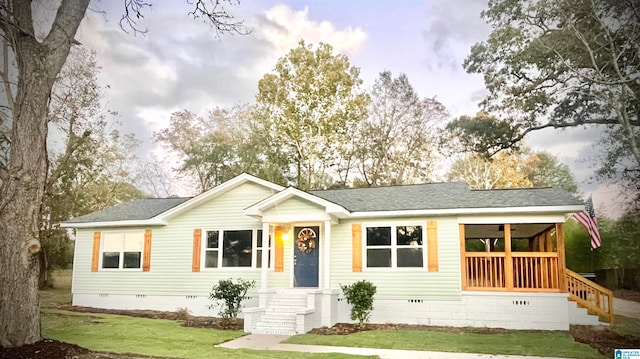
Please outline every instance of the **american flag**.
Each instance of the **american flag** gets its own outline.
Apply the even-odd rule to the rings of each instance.
[[[581,224],[587,231],[589,235],[591,242],[591,249],[593,250],[601,246],[601,239],[599,234],[597,222],[591,196],[585,203],[585,210],[580,212],[573,215],[573,218]]]

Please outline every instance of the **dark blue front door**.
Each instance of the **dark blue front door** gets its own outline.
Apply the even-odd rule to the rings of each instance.
[[[318,287],[319,279],[319,245],[320,235],[318,226],[307,226],[303,227],[294,227],[294,287]]]

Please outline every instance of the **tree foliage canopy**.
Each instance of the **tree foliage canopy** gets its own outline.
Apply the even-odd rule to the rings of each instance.
[[[545,152],[531,153],[526,147],[522,152],[510,151],[503,151],[488,159],[476,154],[470,154],[455,161],[446,175],[448,180],[457,180],[464,181],[473,189],[523,188],[536,187],[560,187],[572,193],[577,193],[577,185],[574,178],[567,165],[561,163],[553,156]]]
[[[3,83],[3,105],[0,109],[0,223],[3,229],[0,233],[0,289],[0,319],[0,346],[9,347],[33,343],[40,339],[39,315],[37,286],[39,269],[38,261],[34,260],[41,248],[39,233],[41,217],[41,208],[45,194],[49,164],[46,145],[48,133],[49,111],[53,87],[73,45],[78,43],[74,37],[89,5],[89,0],[62,0],[52,5],[43,6],[44,11],[56,11],[52,23],[36,18],[38,14],[32,7],[42,5],[37,2],[8,0],[0,2],[0,37],[3,53],[0,66],[0,79]],[[236,0],[205,1],[199,0],[191,4],[195,7],[190,14],[195,17],[205,17],[219,33],[232,32],[243,26],[224,10],[223,3],[235,4]],[[141,31],[136,22],[142,18],[142,10],[152,4],[141,0],[124,1],[123,23],[135,31]],[[39,28],[51,24],[50,28]]]
[[[359,69],[351,65],[345,55],[333,54],[333,47],[321,42],[316,49],[301,40],[298,47],[293,49],[277,62],[274,73],[269,73],[263,76],[258,85],[259,91],[256,97],[257,106],[256,114],[264,123],[264,127],[273,141],[272,146],[278,146],[287,155],[294,168],[296,186],[303,189],[322,188],[331,169],[339,159],[340,153],[336,143],[343,143],[352,137],[357,124],[365,117],[368,97],[360,88]]]
[[[437,126],[445,120],[448,114],[444,106],[434,98],[420,99],[406,75],[402,74],[394,78],[390,71],[383,71],[379,76],[370,92],[371,100],[368,117],[360,124],[356,139],[357,150],[355,151],[360,175],[365,186],[389,185],[407,183],[425,182],[432,178],[434,163]]]
[[[637,2],[633,0],[602,1],[598,0],[538,0],[525,2],[514,0],[492,0],[482,16],[493,28],[487,40],[473,46],[463,65],[468,72],[482,74],[490,95],[483,101],[484,110],[502,119],[497,136],[475,136],[485,143],[481,146],[471,146],[471,149],[486,150],[507,148],[517,143],[529,132],[549,127],[560,128],[588,125],[602,125],[606,133],[604,145],[607,154],[603,160],[599,174],[606,177],[638,180],[640,173],[640,122],[638,118],[640,110],[640,50],[637,45],[640,34],[640,12]],[[469,133],[475,131],[466,121],[455,126],[461,131]],[[482,133],[486,128],[484,119],[475,119]]]

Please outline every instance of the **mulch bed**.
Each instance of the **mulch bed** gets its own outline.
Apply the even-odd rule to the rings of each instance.
[[[90,351],[79,346],[54,340],[45,339],[34,344],[15,348],[0,348],[0,359],[146,359],[154,359],[151,357],[143,357],[130,354],[119,354]],[[233,319],[223,319],[212,317],[201,317],[191,316],[184,312],[168,312],[145,310],[114,310],[66,305],[61,305],[59,309],[70,311],[125,315],[145,318],[175,320],[180,321],[183,326],[209,328],[224,330],[243,330],[243,320],[239,318]],[[587,344],[594,348],[607,357],[613,357],[613,350],[619,348],[640,348],[640,337],[623,336],[604,326],[576,326],[571,326],[570,333],[576,341]],[[484,334],[504,333],[508,330],[497,328],[464,328],[398,324],[366,324],[362,326],[349,323],[339,323],[331,327],[323,327],[314,329],[309,333],[324,335],[346,335],[362,331],[388,329],[424,330],[458,333],[468,332]],[[640,293],[635,291],[616,290],[614,296],[625,299],[640,301]]]
[[[208,317],[192,316],[183,311],[170,312],[147,310],[119,310],[67,305],[60,305],[58,309],[70,311],[107,314],[125,315],[135,317],[154,319],[163,319],[180,321],[182,326],[189,327],[195,327],[216,329],[223,330],[236,330],[241,331],[244,327],[243,319],[237,318],[224,319],[215,317]]]
[[[623,336],[607,327],[601,326],[594,326],[572,325],[570,329],[570,333],[576,341],[589,345],[608,358],[614,358],[614,349],[627,348],[640,348],[640,337]]]

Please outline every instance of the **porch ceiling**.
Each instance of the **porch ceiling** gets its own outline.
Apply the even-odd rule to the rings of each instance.
[[[496,224],[467,224],[465,227],[465,239],[474,239],[478,238],[482,239],[489,238],[504,238],[504,231],[500,231],[500,225]],[[530,224],[511,224],[511,234],[512,238],[530,238],[550,227],[554,225],[549,223],[534,223]]]

